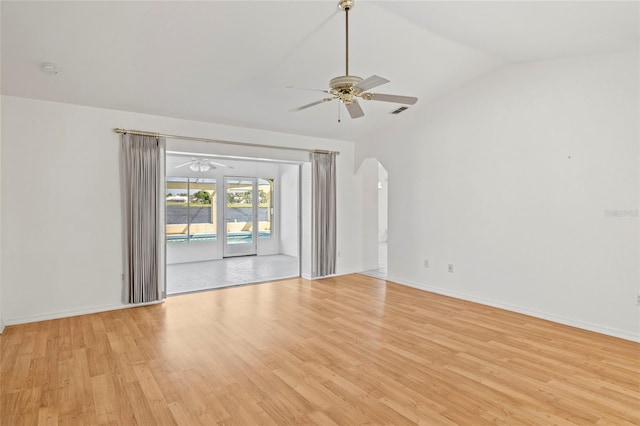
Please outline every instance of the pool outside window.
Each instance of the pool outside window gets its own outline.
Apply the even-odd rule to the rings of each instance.
[[[217,188],[216,179],[202,178],[167,177],[166,184],[166,234],[168,243],[185,243],[216,240],[216,220]]]

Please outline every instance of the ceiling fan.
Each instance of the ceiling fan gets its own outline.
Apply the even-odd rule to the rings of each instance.
[[[358,102],[357,98],[411,105],[416,104],[418,97],[403,96],[366,92],[369,90],[389,82],[389,80],[376,75],[363,79],[349,74],[349,10],[354,6],[354,0],[339,0],[339,7],[345,11],[346,33],[346,68],[345,75],[336,77],[330,80],[328,90],[317,90],[331,95],[331,96],[291,110],[292,112],[299,111],[327,102],[338,99],[344,104],[350,115],[354,119],[364,116],[364,112]]]
[[[174,167],[177,168],[188,166],[192,171],[199,172],[205,172],[211,169],[216,169],[217,167],[226,168],[233,168],[233,167],[204,158],[205,159],[197,158],[192,158],[190,161],[180,164]]]

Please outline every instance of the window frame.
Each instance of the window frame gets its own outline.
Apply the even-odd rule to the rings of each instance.
[[[218,214],[217,207],[218,202],[217,198],[219,187],[218,179],[209,177],[204,178],[183,176],[165,176],[165,183],[166,187],[165,192],[165,240],[167,244],[214,243],[218,241],[217,223],[218,219]],[[191,215],[192,204],[192,185],[202,184],[213,185],[214,187],[211,199],[210,211],[215,215],[215,231],[212,238],[195,237],[191,230],[193,224],[214,224],[213,217],[210,222],[199,222],[193,223]],[[174,235],[184,235],[184,238],[171,238],[167,228],[170,225],[183,225],[181,224],[171,224],[167,223],[168,208],[167,201],[169,188],[168,187],[170,183],[182,183],[186,184],[186,188],[187,198],[186,203],[187,215],[186,234],[171,234]],[[204,182],[197,182],[201,180]]]

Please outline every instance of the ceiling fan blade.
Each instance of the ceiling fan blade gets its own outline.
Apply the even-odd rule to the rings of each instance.
[[[207,160],[210,165],[217,167],[233,169],[233,167],[231,166],[216,162],[215,162],[211,160]]]
[[[402,104],[413,105],[417,102],[418,98],[417,97],[403,96],[383,94],[374,93],[370,93],[368,99],[379,101],[390,102]]]
[[[353,88],[359,90],[363,92],[378,86],[385,84],[389,82],[389,80],[379,76],[374,75],[354,85]]]
[[[331,93],[327,90],[311,88],[307,88],[290,86],[289,86],[284,87],[288,89],[300,90],[313,91],[327,93]]]
[[[361,107],[358,102],[354,99],[351,103],[345,104],[346,108],[348,111],[352,119],[354,119],[359,118],[364,116],[364,113]]]
[[[331,98],[325,98],[318,101],[313,102],[294,109],[290,110],[290,112],[294,112],[303,110],[312,107],[316,105],[336,99],[337,98],[333,97]]]
[[[175,166],[175,168],[178,168],[183,167],[189,165],[193,163],[193,160],[190,160],[190,161],[183,163],[179,165]]]

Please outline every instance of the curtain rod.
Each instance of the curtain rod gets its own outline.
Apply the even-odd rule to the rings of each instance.
[[[339,151],[316,150],[293,147],[288,147],[268,145],[264,144],[248,143],[211,139],[176,135],[162,134],[153,132],[123,129],[119,128],[114,128],[113,131],[119,134],[128,134],[153,137],[157,138],[178,139],[214,143],[234,145],[251,147],[277,149],[283,150],[300,151],[314,153],[335,153],[336,155],[340,155]]]

